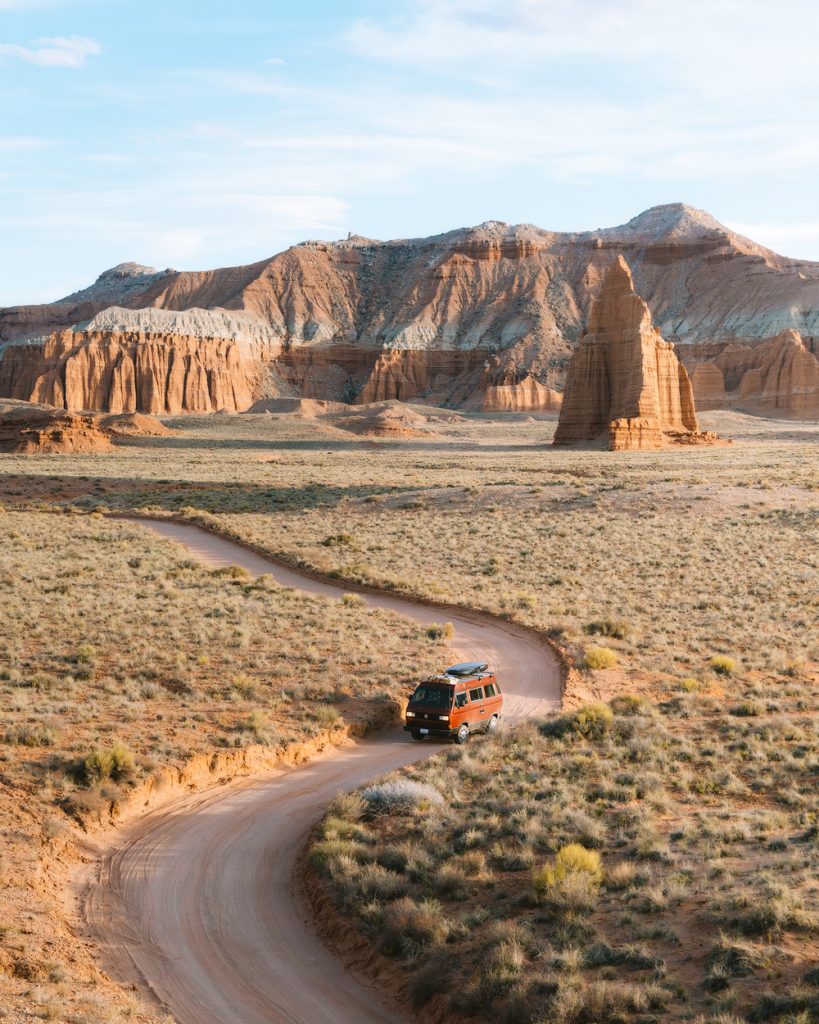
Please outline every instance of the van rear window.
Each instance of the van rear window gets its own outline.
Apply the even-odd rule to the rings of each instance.
[[[494,697],[496,694],[495,686],[492,684],[487,684],[485,687],[485,697],[488,698]]]
[[[483,697],[483,689],[480,687],[469,690],[470,697],[470,701],[480,701]]]
[[[452,696],[452,688],[446,685],[425,684],[418,687],[411,697],[410,704],[430,708],[450,709]]]

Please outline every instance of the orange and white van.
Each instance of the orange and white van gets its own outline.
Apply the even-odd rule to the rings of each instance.
[[[452,738],[458,744],[464,744],[471,734],[477,732],[494,733],[500,726],[503,702],[503,695],[495,675],[489,671],[485,663],[470,662],[451,666],[442,674],[420,684],[411,696],[406,710],[404,730],[409,732],[414,740],[424,740],[427,736]]]

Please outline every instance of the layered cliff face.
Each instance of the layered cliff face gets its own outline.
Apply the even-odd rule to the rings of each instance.
[[[588,332],[572,356],[554,444],[561,445],[605,439],[611,450],[660,448],[669,436],[681,434],[696,435],[698,431],[692,388],[685,369],[677,360],[673,345],[663,340],[652,324],[648,305],[636,294],[628,263],[620,256],[608,271],[599,296],[592,309]]]
[[[8,388],[12,373],[2,365],[11,359],[15,376],[47,377],[51,365],[22,368],[26,358],[36,364],[52,341],[27,346],[22,354],[6,343],[84,331],[117,339],[120,334],[143,333],[151,346],[184,352],[183,367],[147,388],[150,410],[162,405],[157,390],[172,394],[165,408],[198,411],[226,402],[240,408],[247,384],[218,369],[223,358],[208,351],[230,341],[256,359],[259,379],[269,372],[297,394],[323,399],[353,401],[357,395],[391,399],[411,396],[429,401],[481,406],[485,389],[531,382],[554,392],[562,388],[570,354],[583,333],[606,270],[615,255],[626,256],[638,288],[665,338],[681,343],[751,342],[793,329],[809,339],[819,335],[819,264],[787,260],[729,231],[708,215],[677,203],[649,210],[618,228],[561,234],[526,225],[511,226],[496,222],[427,238],[381,242],[355,236],[337,243],[307,242],[257,264],[205,272],[180,272],[126,264],[105,273],[93,286],[47,306],[0,309],[0,388]],[[71,384],[68,391],[114,407],[132,401],[127,365],[113,381],[111,396],[102,396],[94,380]],[[204,390],[201,366],[223,379]],[[124,346],[137,371],[141,344]],[[143,362],[172,360],[146,351]],[[479,371],[485,361],[494,363],[491,376]],[[513,406],[525,399],[517,393],[507,396]],[[179,375],[186,380],[179,398]],[[136,386],[137,409],[143,392]]]
[[[0,360],[0,396],[76,410],[96,410],[114,413],[207,413],[217,411],[241,411],[250,407],[256,396],[261,366],[265,359],[274,359],[278,351],[226,338],[208,339],[179,335],[95,331],[62,331],[32,343],[6,345]]]
[[[692,380],[698,409],[731,408],[751,413],[797,419],[819,419],[819,361],[798,332],[786,330],[778,336],[750,346],[732,344],[704,347],[692,346],[692,351],[682,355],[692,366]]]

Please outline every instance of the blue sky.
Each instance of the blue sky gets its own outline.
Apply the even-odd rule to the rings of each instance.
[[[720,220],[787,255],[819,260],[819,65],[815,42],[819,14],[810,0],[516,0],[416,0],[412,2],[224,0],[0,0],[0,305],[47,301],[91,282],[103,269],[125,260],[194,270],[259,260],[305,238],[338,238],[350,231],[380,238],[426,235],[493,218],[567,231],[614,225],[657,203],[683,201],[706,209]]]

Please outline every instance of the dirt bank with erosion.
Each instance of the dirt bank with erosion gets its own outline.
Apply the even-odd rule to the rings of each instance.
[[[270,771],[174,800],[143,814],[119,834],[113,847],[101,849],[81,881],[81,909],[85,931],[98,943],[105,968],[120,984],[133,985],[182,1024],[268,1024],[271,1020],[310,1024],[397,1024],[408,1019],[399,1007],[385,1005],[364,979],[349,973],[316,936],[298,882],[297,864],[308,833],[327,801],[341,789],[352,789],[372,777],[416,761],[436,749],[435,745],[413,744],[396,729],[352,746],[316,750],[317,759],[302,767]],[[445,618],[455,626],[453,644],[459,657],[487,660],[505,682],[509,719],[545,714],[560,705],[564,671],[558,654],[531,629],[484,614],[417,603],[404,598],[334,582],[287,567],[255,551],[193,526],[165,521],[145,522],[145,526],[182,545],[210,566],[238,564],[254,575],[269,574],[283,585],[332,598],[356,588],[371,605],[404,614],[425,625]],[[221,774],[208,766],[200,779],[179,780],[179,785],[198,785]]]

